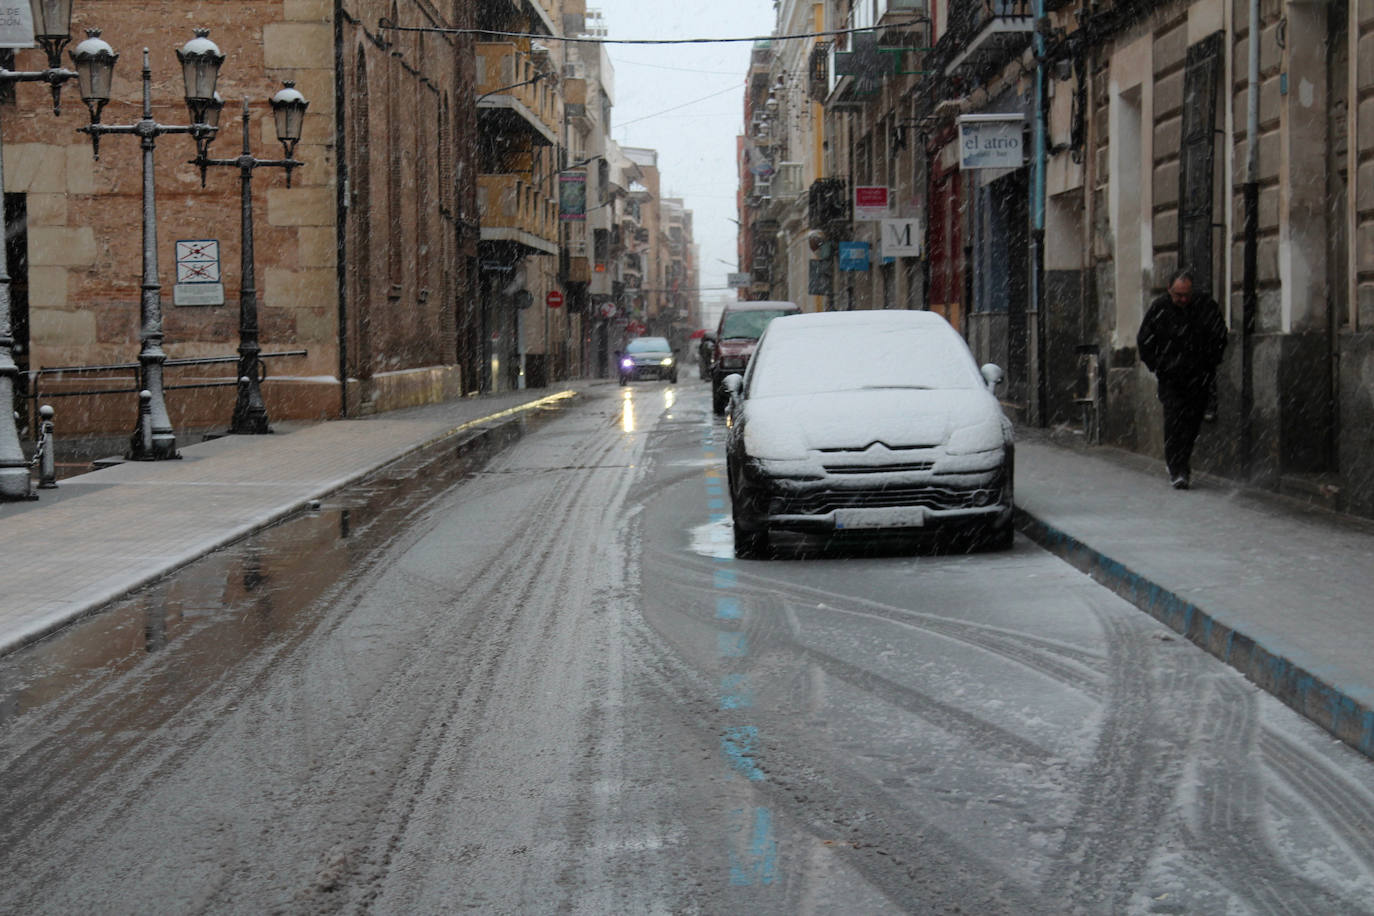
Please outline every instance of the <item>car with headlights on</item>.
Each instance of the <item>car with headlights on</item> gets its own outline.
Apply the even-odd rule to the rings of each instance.
[[[937,313],[922,311],[874,310],[818,313],[775,318],[767,327],[744,375],[731,375],[723,382],[730,397],[727,463],[737,557],[758,557],[768,552],[771,531],[810,532],[832,536],[937,533],[965,535],[967,542],[1004,550],[1013,543],[1014,430],[994,393],[1004,374],[992,363],[979,368],[963,338]]]
[[[778,317],[800,313],[800,307],[789,301],[760,301],[729,302],[723,309],[715,333],[708,338],[711,346],[709,379],[711,383],[713,410],[716,415],[724,414],[729,395],[722,387],[723,380],[730,374],[744,373],[760,337],[770,321]]]
[[[633,379],[651,377],[677,383],[677,357],[666,338],[644,336],[631,339],[617,361],[620,385],[624,385]]]

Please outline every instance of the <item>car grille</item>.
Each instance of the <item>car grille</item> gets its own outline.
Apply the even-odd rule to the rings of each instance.
[[[822,515],[844,508],[919,507],[935,510],[966,509],[995,504],[1000,497],[1000,488],[995,486],[982,488],[960,488],[933,486],[893,487],[876,490],[845,491],[827,490],[775,499],[772,511],[781,514],[808,515]]]
[[[828,473],[840,475],[852,475],[875,474],[902,472],[922,472],[931,470],[934,466],[934,461],[920,461],[898,464],[867,465],[861,464],[827,464],[823,465]]]

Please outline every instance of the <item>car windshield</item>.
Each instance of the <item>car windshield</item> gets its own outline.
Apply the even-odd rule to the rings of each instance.
[[[627,353],[665,352],[670,350],[667,340],[661,337],[641,337],[628,342],[626,349]]]
[[[833,327],[790,328],[787,334],[767,338],[756,356],[751,370],[750,397],[763,397],[872,389],[970,389],[982,386],[981,375],[962,341],[954,333],[940,330],[886,327],[879,334],[871,330],[843,333]]]
[[[724,338],[750,338],[757,339],[772,319],[793,312],[783,309],[760,309],[728,312],[725,317],[719,337]]]

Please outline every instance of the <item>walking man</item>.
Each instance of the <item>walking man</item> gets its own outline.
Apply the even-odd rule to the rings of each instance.
[[[1158,396],[1163,408],[1165,461],[1174,489],[1188,489],[1191,482],[1191,457],[1227,341],[1227,332],[1218,304],[1208,296],[1193,294],[1193,275],[1185,268],[1174,274],[1165,293],[1152,302],[1142,322],[1137,339],[1138,351],[1143,362],[1158,379]]]

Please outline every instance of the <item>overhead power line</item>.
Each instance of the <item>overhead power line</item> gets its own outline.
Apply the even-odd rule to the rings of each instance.
[[[728,87],[724,89],[678,105],[647,115],[642,116],[615,124],[616,127],[622,127],[648,119],[660,116],[685,107],[702,102],[723,94],[743,88],[744,84],[740,83]]]
[[[420,32],[459,35],[478,35],[505,38],[521,38],[542,41],[560,41],[569,43],[639,45],[668,45],[755,42],[828,37],[878,31],[877,27],[850,28],[778,35],[674,39],[615,39],[586,36],[563,36],[539,33],[500,31],[480,29],[461,29],[432,26],[400,26],[383,17],[379,22],[379,30]],[[927,17],[915,17],[910,20],[893,24],[883,28],[898,28],[930,22]]]

